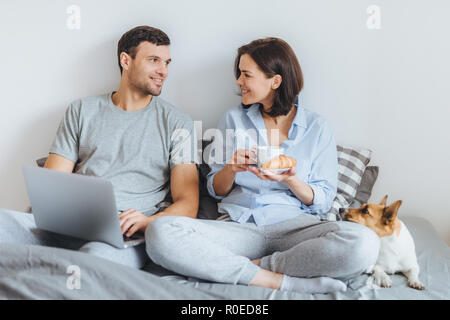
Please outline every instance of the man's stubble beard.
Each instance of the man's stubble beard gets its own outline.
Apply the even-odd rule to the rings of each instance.
[[[136,90],[140,91],[143,95],[147,95],[158,96],[161,94],[162,88],[162,86],[159,90],[157,89],[153,89],[149,83],[148,85],[144,82],[143,82],[135,81],[137,80],[133,77],[130,78],[130,83]]]

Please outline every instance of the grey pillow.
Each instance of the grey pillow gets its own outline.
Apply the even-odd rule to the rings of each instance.
[[[362,204],[368,202],[370,198],[372,191],[374,185],[377,179],[379,171],[379,167],[377,166],[368,166],[365,171],[355,197],[355,201],[357,201]]]
[[[221,214],[218,211],[218,201],[212,197],[208,195],[203,195],[205,196],[200,196],[199,204],[199,208],[197,218],[202,219],[216,220]]]
[[[337,145],[338,163],[338,176],[337,193],[329,212],[318,214],[321,220],[328,221],[342,220],[339,214],[339,208],[349,208],[351,204],[354,200],[361,182],[367,166],[371,158],[372,151],[368,149],[354,146],[345,146]]]
[[[36,161],[37,165],[40,167],[44,167],[45,163],[47,159],[47,157],[43,157],[45,158],[41,158],[37,160]]]
[[[200,219],[209,219],[213,220],[217,219],[220,215],[217,204],[218,200],[210,196],[207,190],[206,184],[206,178],[211,169],[208,164],[203,162],[203,153],[205,149],[213,140],[202,140],[202,160],[199,166],[199,183],[200,193],[199,208],[197,217]]]

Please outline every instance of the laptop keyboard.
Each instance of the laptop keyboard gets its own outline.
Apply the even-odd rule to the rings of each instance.
[[[144,238],[144,235],[142,234],[136,233],[132,235],[133,236],[128,237],[125,235],[123,235],[123,239],[124,241],[139,240]]]

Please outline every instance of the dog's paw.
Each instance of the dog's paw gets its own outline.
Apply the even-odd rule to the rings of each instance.
[[[392,282],[390,278],[387,274],[380,274],[382,275],[378,275],[374,276],[374,284],[375,284],[380,287],[386,288],[390,288],[392,286]]]
[[[420,290],[424,290],[425,289],[424,285],[421,282],[417,281],[408,281],[408,286],[414,289]]]
[[[385,288],[389,288],[392,287],[392,282],[390,278],[386,278],[388,279],[383,279],[381,282],[380,286]]]

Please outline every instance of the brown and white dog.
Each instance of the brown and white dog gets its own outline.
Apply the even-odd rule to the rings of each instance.
[[[355,222],[366,226],[376,232],[380,239],[380,246],[379,255],[375,265],[368,269],[366,272],[371,273],[375,284],[382,287],[392,287],[392,282],[388,274],[393,274],[397,272],[403,273],[408,278],[408,286],[422,291],[425,288],[419,279],[419,268],[415,251],[415,247],[413,239],[405,225],[398,219],[397,212],[403,201],[399,200],[386,207],[387,194],[379,204],[364,204],[359,208],[350,208],[343,212],[343,220]]]

